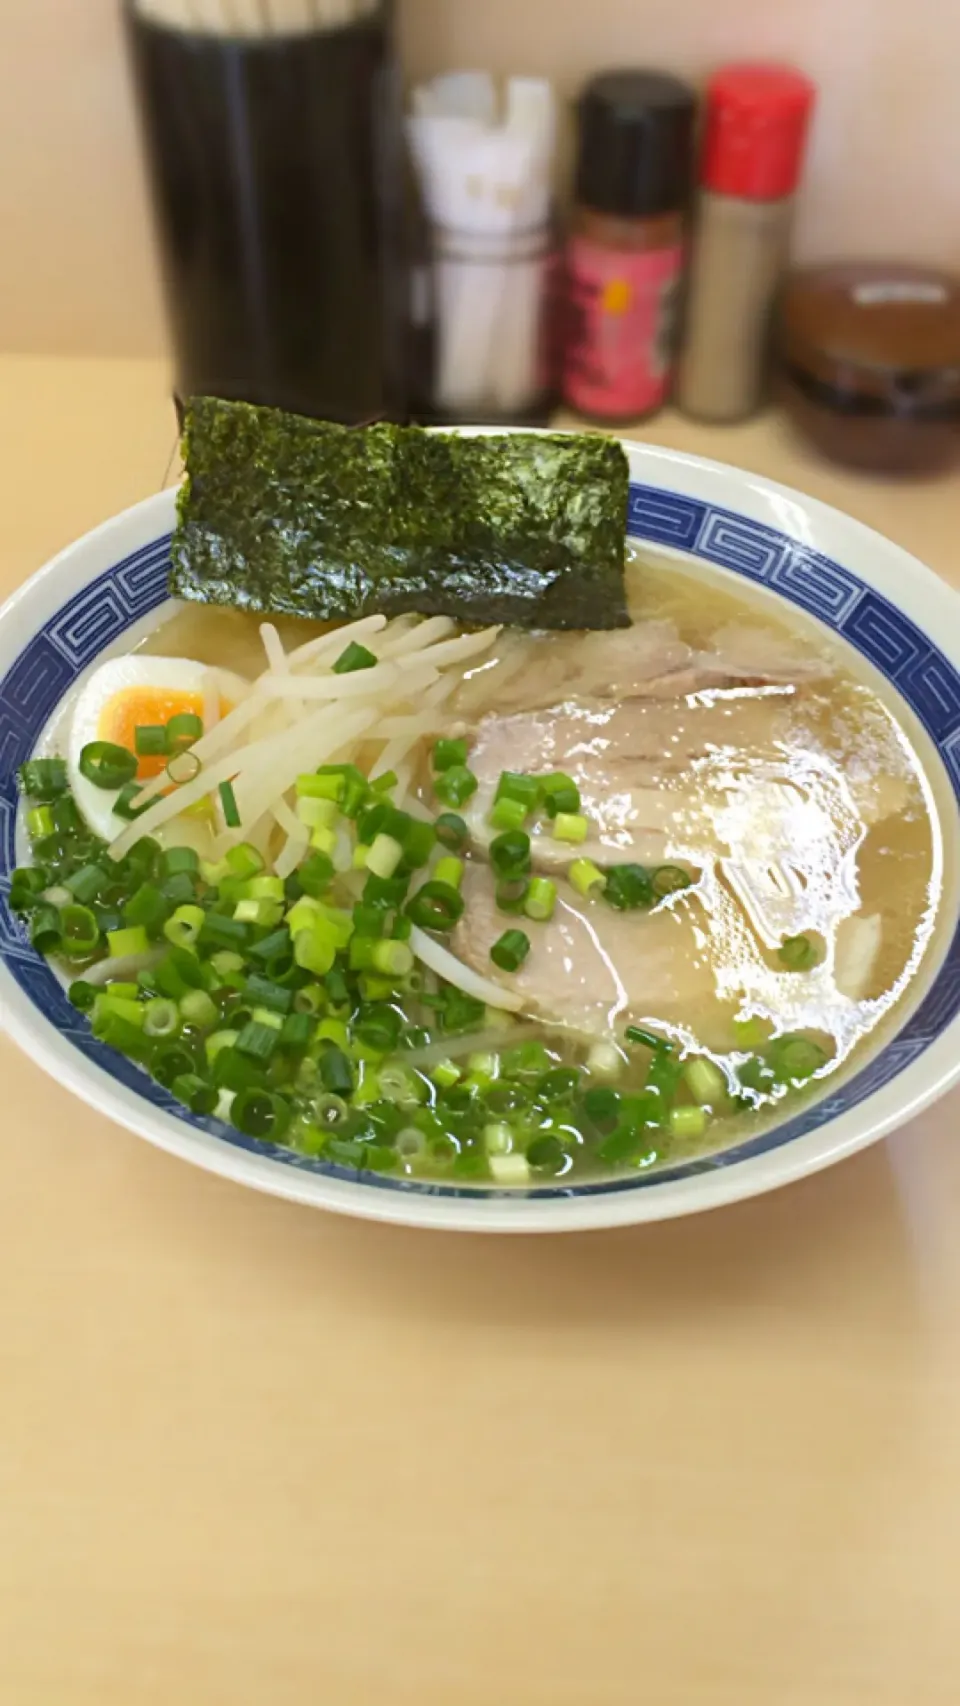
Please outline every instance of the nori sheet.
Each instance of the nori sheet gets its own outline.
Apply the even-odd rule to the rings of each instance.
[[[343,620],[372,612],[446,614],[466,622],[562,629],[608,629],[629,625],[623,578],[629,466],[618,442],[598,435],[526,434],[463,436],[385,424],[353,429],[246,404],[200,397],[187,406],[184,437],[186,472],[173,543],[170,586],[173,596],[265,613]]]

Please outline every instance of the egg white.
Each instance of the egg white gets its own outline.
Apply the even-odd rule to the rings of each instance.
[[[230,671],[204,665],[188,659],[133,655],[113,659],[101,666],[90,678],[76,700],[64,742],[70,784],[78,807],[91,829],[106,841],[114,840],[124,826],[124,821],[113,813],[116,791],[100,789],[82,775],[79,767],[81,753],[87,744],[102,738],[99,731],[100,718],[105,708],[114,697],[125,690],[142,687],[203,696],[205,678],[214,677],[223,698],[234,705],[246,697],[250,683]]]

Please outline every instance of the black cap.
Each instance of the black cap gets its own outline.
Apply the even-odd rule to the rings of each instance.
[[[596,211],[624,217],[656,216],[685,206],[692,182],[692,145],[696,100],[693,90],[673,76],[652,72],[627,70],[600,74],[587,85],[579,101],[580,135],[576,198],[579,204]]]

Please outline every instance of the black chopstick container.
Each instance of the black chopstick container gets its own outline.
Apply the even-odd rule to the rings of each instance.
[[[332,6],[317,0],[307,27],[274,29],[265,5],[261,33],[230,35],[227,9],[223,26],[192,27],[189,0],[148,10],[148,0],[126,0],[127,28],[174,349],[178,401],[198,393],[245,400],[346,423],[406,416],[407,275],[401,97],[394,47],[392,0]]]

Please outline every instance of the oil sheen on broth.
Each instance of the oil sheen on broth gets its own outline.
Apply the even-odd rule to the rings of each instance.
[[[932,790],[911,738],[893,710],[832,642],[801,615],[784,622],[779,604],[754,590],[733,592],[719,574],[643,552],[629,566],[633,628],[612,634],[541,635],[505,629],[490,656],[469,672],[453,703],[451,721],[470,738],[470,764],[481,783],[466,812],[474,844],[463,887],[467,909],[450,945],[464,961],[522,995],[525,1015],[543,1026],[558,1058],[582,1061],[586,1043],[642,1026],[712,1057],[731,1075],[744,1059],[747,1036],[801,1033],[822,1043],[830,1062],[803,1093],[810,1095],[885,1032],[893,1009],[909,995],[934,934],[943,881],[942,839]],[[510,976],[491,968],[490,947],[509,922],[497,908],[483,852],[493,833],[486,821],[501,771],[566,772],[578,783],[591,830],[585,846],[563,848],[542,829],[532,831],[534,868],[557,879],[559,900],[552,921],[527,927],[533,945],[525,964]],[[255,621],[225,610],[185,609],[151,637],[145,649],[257,673],[263,657]],[[609,865],[679,866],[692,881],[649,910],[620,911],[577,892],[563,874],[574,856]],[[772,1122],[779,1092],[719,1107],[701,1147],[722,1148]],[[786,970],[780,951],[785,940],[806,936],[818,962],[807,970]],[[418,781],[422,800],[433,809],[426,742]],[[647,1069],[627,1052],[626,1085]],[[299,642],[306,625],[292,622],[279,630]]]

